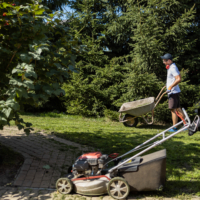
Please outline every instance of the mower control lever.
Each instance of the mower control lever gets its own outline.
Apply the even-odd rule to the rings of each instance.
[[[113,159],[117,157],[118,157],[119,153],[113,153],[108,156]]]

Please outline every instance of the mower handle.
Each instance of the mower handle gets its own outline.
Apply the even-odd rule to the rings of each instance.
[[[185,120],[187,121],[190,126],[191,124],[191,122],[189,117],[185,109],[183,107],[182,110],[185,116]]]
[[[185,119],[187,122],[184,126],[175,132],[170,134],[166,136],[165,133],[167,133],[170,129],[178,126],[182,124],[184,122],[182,121],[181,121],[165,130],[159,133],[151,138],[140,145],[136,147],[130,151],[118,157],[119,158],[121,158],[129,154],[139,150],[143,145],[145,149],[131,157],[125,160],[124,160],[117,165],[113,167],[108,170],[108,173],[112,173],[114,170],[119,169],[119,167],[124,165],[126,163],[139,156],[143,154],[149,150],[157,146],[181,132],[186,130],[191,124],[190,118],[189,117],[185,109],[183,107],[182,110],[185,116]],[[159,137],[162,136],[162,139],[156,141],[151,144],[147,145],[150,141],[154,141],[154,140]],[[147,146],[144,146],[145,145]],[[145,148],[146,147],[148,148]]]

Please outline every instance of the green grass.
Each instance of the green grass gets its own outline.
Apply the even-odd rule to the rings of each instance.
[[[96,150],[100,149],[104,153],[109,154],[115,152],[122,154],[128,151],[160,132],[166,129],[168,126],[155,125],[151,126],[145,125],[138,125],[137,128],[132,128],[124,127],[122,123],[109,121],[105,118],[87,118],[79,116],[61,114],[49,113],[47,114],[41,114],[36,116],[32,115],[23,115],[24,120],[32,123],[34,128],[38,130],[45,130],[46,133],[54,132],[55,135],[84,145],[88,145],[96,148]],[[200,134],[198,132],[191,137],[188,136],[187,131],[180,133],[179,134],[148,152],[149,153],[165,148],[167,149],[167,182],[163,192],[158,192],[148,193],[148,195],[152,194],[154,196],[158,195],[161,196],[173,196],[182,195],[179,197],[184,197],[184,195],[196,195],[200,196]]]

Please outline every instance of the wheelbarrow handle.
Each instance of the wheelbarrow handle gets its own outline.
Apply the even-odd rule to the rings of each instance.
[[[155,100],[156,103],[154,107],[155,108],[158,104],[162,98],[167,92],[162,93],[163,91],[166,87],[165,85],[161,90],[156,99]],[[161,94],[162,94],[162,95],[161,96]]]
[[[149,125],[153,124],[154,120],[154,110],[155,108],[158,104],[162,98],[167,92],[161,93],[163,92],[162,91],[167,87],[165,85],[161,90],[156,99],[156,102],[154,107],[152,111],[152,121],[150,122],[147,121],[147,119],[144,119],[146,118],[142,116],[142,117],[147,124]],[[160,94],[162,93],[162,95]]]
[[[153,124],[154,120],[154,110],[155,108],[158,104],[162,98],[167,92],[162,93],[163,91],[166,87],[165,85],[161,90],[156,99],[155,98],[155,102],[156,102],[154,107],[152,111],[152,121],[150,122],[146,121],[148,120],[144,118],[146,117],[142,116],[142,117],[146,123],[150,125]]]
[[[156,98],[156,103],[157,101],[160,96],[162,92],[166,87],[165,85],[161,90],[157,97]]]
[[[157,101],[154,107],[155,108],[158,104],[164,95],[168,93],[166,92],[164,92]]]

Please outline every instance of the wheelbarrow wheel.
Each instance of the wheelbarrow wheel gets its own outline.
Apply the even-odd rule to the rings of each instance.
[[[108,189],[108,193],[112,198],[117,199],[124,199],[129,195],[130,189],[130,188],[127,182],[124,178],[118,177],[114,177],[116,178],[111,179],[108,184],[107,191]]]
[[[59,193],[64,194],[68,194],[72,191],[73,187],[73,184],[71,180],[67,178],[59,178],[56,183],[56,188]]]
[[[138,123],[138,118],[134,118],[134,116],[127,114],[126,113],[123,117],[123,121],[128,120],[130,121],[123,122],[124,126],[129,127],[136,127]]]

